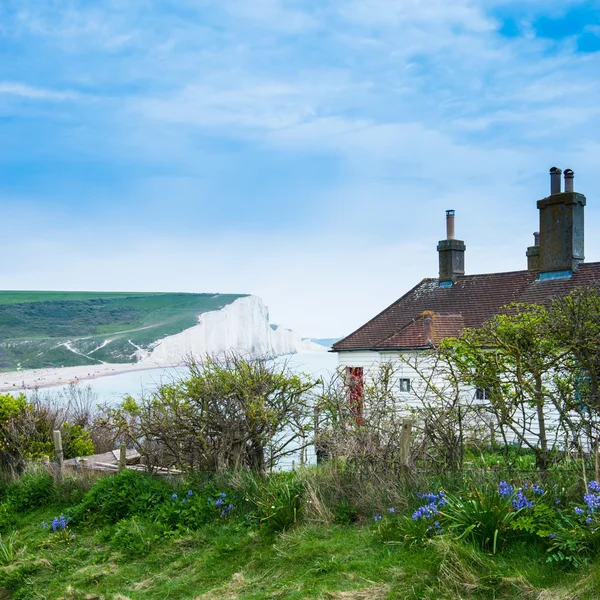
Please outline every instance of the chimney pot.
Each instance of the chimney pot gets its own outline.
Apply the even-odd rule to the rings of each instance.
[[[451,209],[446,211],[446,218],[447,240],[455,240],[455,210]]]
[[[533,233],[534,239],[534,246],[539,246],[540,244],[540,234],[539,232],[535,232]]]
[[[565,192],[574,192],[574,171],[570,169],[566,169],[564,172],[565,188]]]
[[[562,170],[556,167],[552,167],[550,170],[551,186],[550,194],[552,195],[561,193],[561,178]]]

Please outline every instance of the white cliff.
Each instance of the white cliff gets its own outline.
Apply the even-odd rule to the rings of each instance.
[[[304,340],[294,331],[281,327],[272,328],[269,319],[268,311],[262,300],[255,296],[248,296],[239,299],[219,310],[200,315],[198,324],[178,334],[166,337],[156,342],[142,362],[160,365],[173,365],[182,363],[189,356],[200,357],[207,354],[216,355],[232,351],[255,357],[268,357],[301,352],[318,352],[327,351],[324,347],[309,340]]]

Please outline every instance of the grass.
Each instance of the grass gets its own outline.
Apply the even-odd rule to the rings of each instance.
[[[160,540],[147,551],[133,557],[115,552],[107,541],[110,531],[92,528],[77,529],[75,542],[43,548],[48,535],[38,524],[57,512],[47,509],[31,513],[18,523],[21,528],[20,543],[30,549],[27,557],[21,556],[9,566],[0,568],[0,581],[12,598],[75,598],[186,599],[191,598],[238,599],[287,598],[291,599],[322,598],[404,598],[409,599],[474,598],[539,598],[544,589],[547,598],[597,598],[600,590],[593,565],[585,572],[565,573],[546,565],[543,554],[531,548],[522,547],[501,558],[487,556],[471,548],[439,539],[424,547],[387,546],[376,541],[367,525],[340,526],[305,525],[275,537],[266,536],[238,522],[212,524],[192,533]],[[576,596],[560,596],[564,588],[575,590],[579,586],[582,592]]]
[[[166,529],[143,509],[144,504],[131,504],[134,516],[108,518],[115,514],[111,499],[118,493],[122,499],[144,496],[144,490],[163,489],[169,504],[172,489],[163,482],[147,483],[155,487],[126,487],[138,480],[130,472],[109,495],[89,495],[105,513],[91,512],[91,519],[75,520],[65,532],[54,533],[40,525],[61,514],[75,514],[72,502],[78,502],[91,482],[73,481],[80,493],[68,496],[58,488],[55,497],[63,499],[45,507],[13,510],[2,522],[2,539],[8,548],[0,565],[0,598],[64,600],[184,599],[225,600],[278,598],[283,599],[328,599],[367,600],[390,599],[477,599],[588,600],[600,598],[600,562],[593,561],[578,569],[548,563],[544,545],[529,542],[515,543],[496,555],[447,536],[434,537],[421,543],[383,542],[371,515],[354,524],[337,525],[320,518],[316,510],[305,510],[302,522],[280,534],[258,526],[241,503],[239,512],[204,523],[190,531],[184,528]],[[209,482],[207,490],[213,498],[220,485]],[[22,498],[8,488],[3,497]],[[200,484],[194,488],[194,498],[204,493]],[[228,484],[244,485],[238,477]],[[112,479],[99,486],[107,490],[106,484],[120,480]],[[30,482],[42,481],[38,473]],[[176,505],[181,505],[182,487]],[[321,470],[313,469],[315,477]]]
[[[0,370],[13,370],[19,368],[36,368],[98,364],[102,362],[131,362],[136,360],[136,346],[145,348],[162,337],[178,333],[197,324],[197,317],[202,313],[220,309],[242,296],[231,294],[116,293],[60,292],[16,292],[0,292]],[[69,342],[74,351],[64,346],[65,342]]]

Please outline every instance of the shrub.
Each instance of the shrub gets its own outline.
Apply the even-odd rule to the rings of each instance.
[[[131,470],[126,470],[118,474],[99,479],[85,495],[82,501],[70,511],[73,522],[82,520],[115,523],[123,519],[136,515],[144,516],[173,493],[167,482],[157,478]]]
[[[57,489],[51,475],[46,471],[30,471],[25,473],[10,486],[7,492],[7,501],[17,509],[28,509],[41,507],[54,501],[57,497]]]
[[[225,518],[231,516],[236,508],[234,503],[235,499],[231,492],[216,492],[213,486],[208,486],[198,491],[190,490],[174,493],[156,510],[155,519],[164,531],[193,530],[218,518]]]

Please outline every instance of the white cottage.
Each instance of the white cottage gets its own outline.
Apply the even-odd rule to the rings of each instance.
[[[356,385],[352,386],[355,396],[361,396],[362,381],[374,367],[382,363],[397,365],[397,390],[411,405],[416,374],[408,364],[425,351],[435,346],[445,337],[457,337],[464,328],[479,327],[499,312],[502,307],[512,302],[548,304],[555,298],[581,287],[600,287],[600,263],[584,263],[584,218],[585,196],[574,191],[572,170],[564,172],[565,187],[562,191],[560,168],[551,168],[551,195],[537,202],[540,218],[539,233],[534,234],[536,244],[527,250],[528,270],[493,274],[465,275],[464,268],[465,243],[454,236],[454,210],[447,211],[447,238],[438,243],[439,263],[439,278],[426,278],[394,303],[347,337],[334,344],[333,349],[339,355],[339,362]],[[485,400],[485,390],[469,390],[479,400]]]

